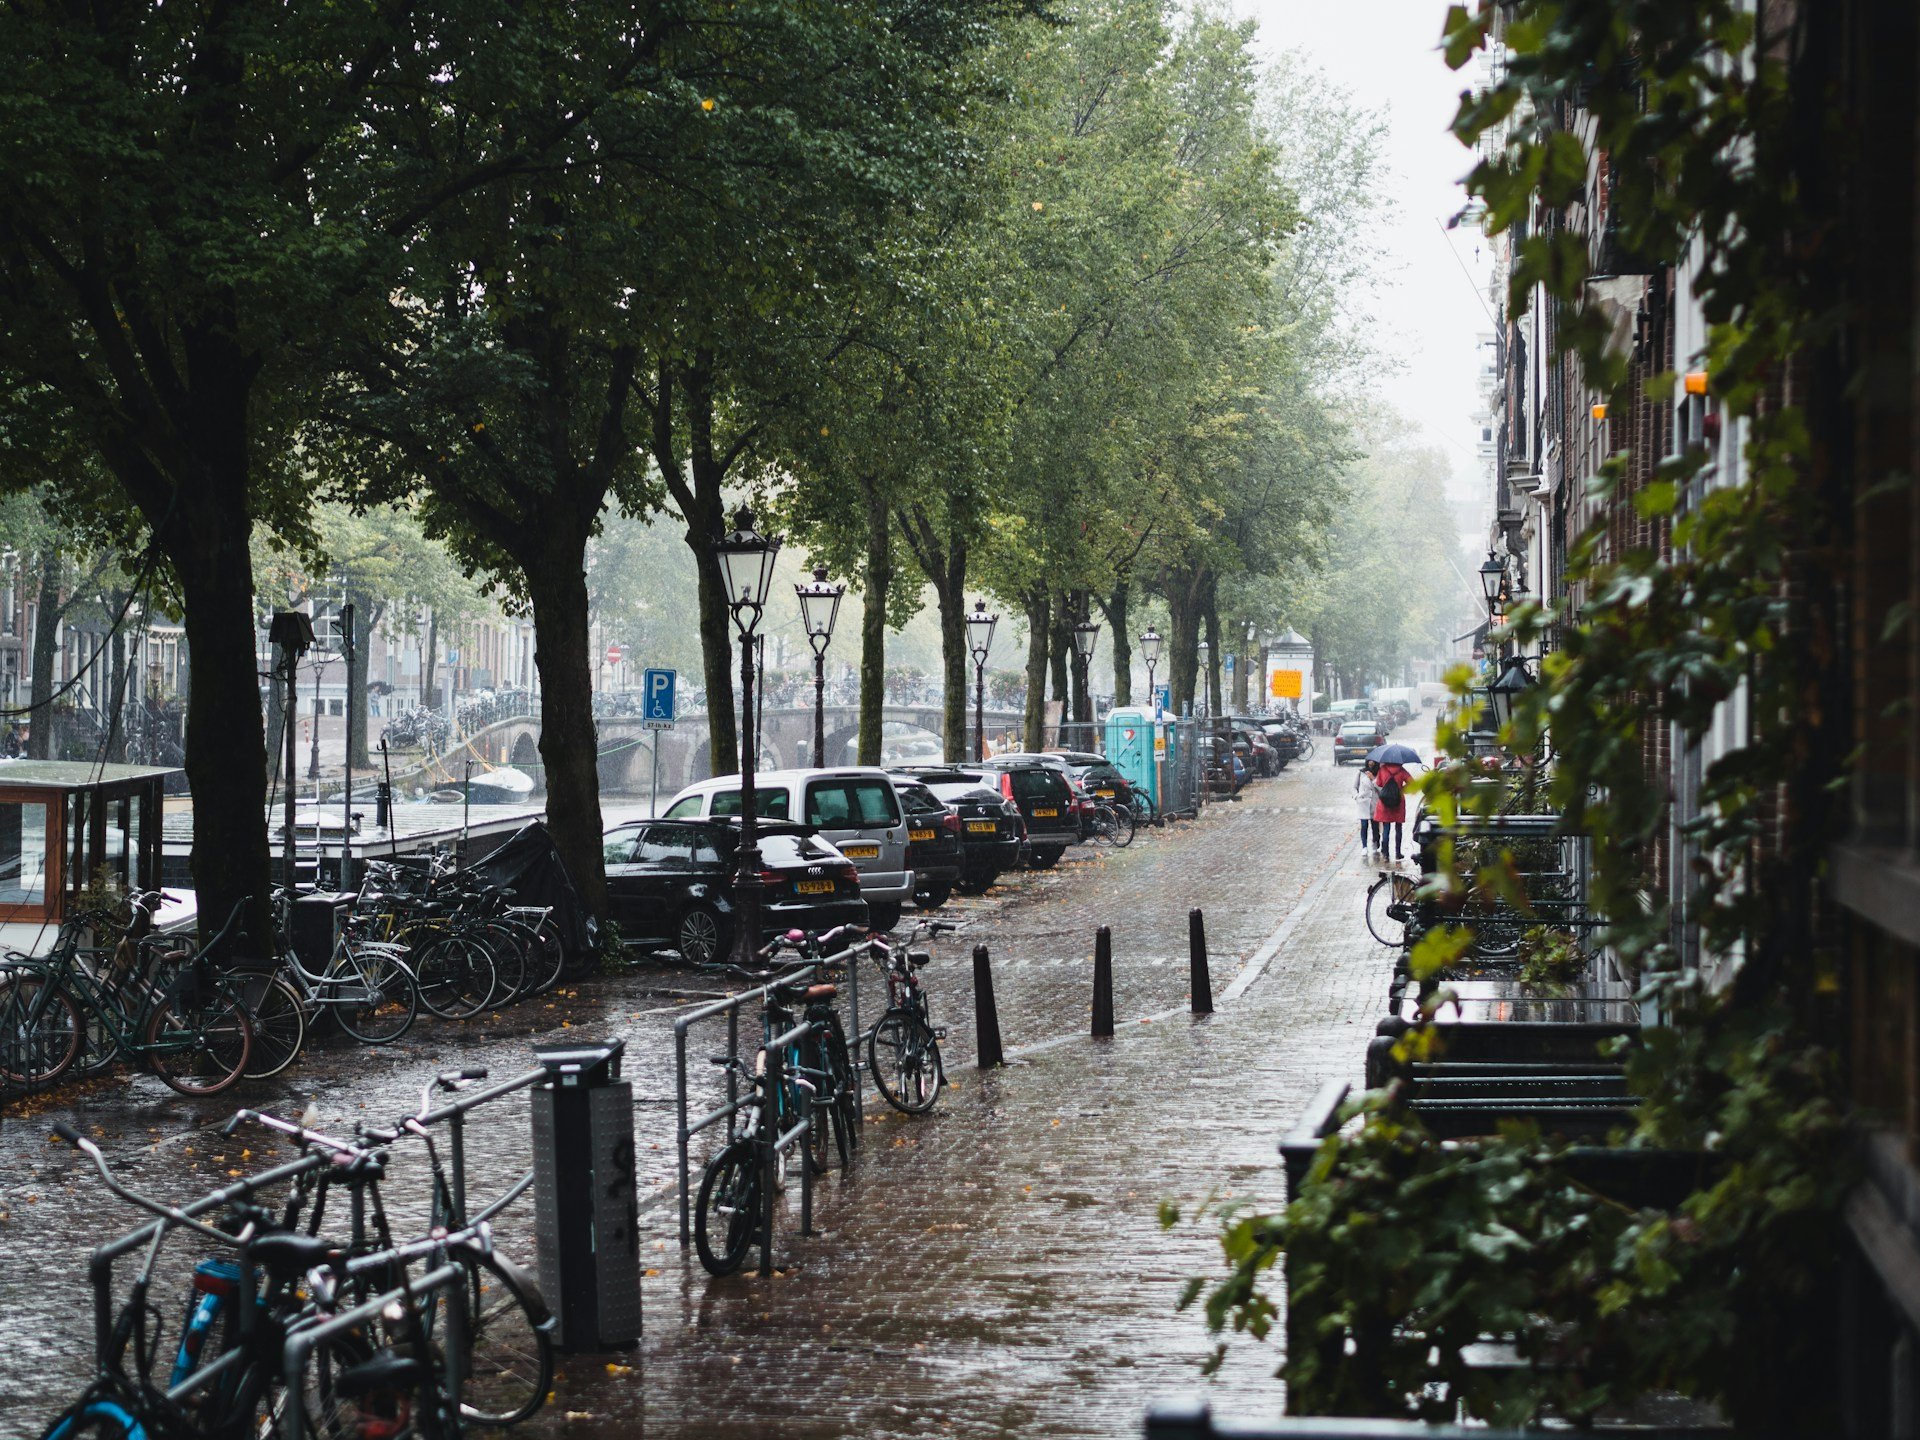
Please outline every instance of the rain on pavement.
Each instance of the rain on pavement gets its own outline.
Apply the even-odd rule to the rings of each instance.
[[[1073,850],[1055,871],[1010,875],[989,895],[947,907],[963,931],[940,939],[926,977],[952,1083],[930,1117],[895,1115],[868,1088],[864,1142],[850,1173],[832,1172],[815,1186],[817,1235],[800,1237],[796,1185],[778,1225],[775,1276],[710,1278],[676,1241],[673,1016],[719,992],[711,977],[659,966],[595,980],[521,1008],[457,1025],[427,1018],[391,1049],[320,1047],[280,1078],[207,1103],[184,1100],[147,1076],[112,1075],[20,1104],[0,1119],[0,1437],[32,1434],[89,1376],[91,1333],[85,1278],[88,1249],[136,1220],[47,1129],[63,1118],[95,1137],[128,1183],[176,1200],[286,1155],[277,1138],[255,1128],[223,1139],[216,1128],[239,1103],[296,1117],[324,1131],[390,1120],[417,1107],[420,1087],[440,1070],[484,1064],[496,1079],[529,1067],[533,1042],[617,1035],[626,1041],[624,1075],[634,1085],[645,1317],[642,1345],[625,1353],[560,1355],[552,1403],[520,1433],[544,1436],[1084,1436],[1135,1433],[1149,1401],[1211,1389],[1198,1368],[1213,1346],[1196,1313],[1174,1308],[1187,1279],[1219,1271],[1210,1226],[1159,1227],[1161,1201],[1281,1200],[1275,1140],[1322,1080],[1357,1077],[1391,967],[1361,919],[1367,871],[1355,851],[1348,775],[1322,755],[1121,851]],[[491,1104],[468,1129],[472,1202],[478,1205],[529,1164],[525,1094]],[[1278,1351],[1245,1343],[1233,1347],[1213,1402],[1222,1416],[1258,1418],[1279,1412]],[[975,1070],[970,951],[989,946],[1008,1067]],[[1186,1015],[1188,909],[1204,908],[1218,1012],[1202,1020]],[[1088,1039],[1094,929],[1113,927],[1117,1036]],[[387,1192],[402,1220],[424,1203],[420,1154],[400,1148]],[[501,1249],[532,1261],[532,1202],[523,1200],[494,1223]],[[717,1084],[697,1038],[690,1048],[695,1085]],[[1235,975],[1261,952],[1271,952],[1257,978]]]

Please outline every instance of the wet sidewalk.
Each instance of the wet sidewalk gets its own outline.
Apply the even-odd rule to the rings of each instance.
[[[1209,1388],[1220,1415],[1256,1417],[1278,1411],[1277,1355],[1242,1345],[1211,1387],[1197,1373],[1211,1346],[1196,1316],[1173,1309],[1187,1279],[1217,1269],[1217,1248],[1203,1230],[1160,1231],[1155,1215],[1163,1198],[1188,1209],[1211,1192],[1278,1201],[1277,1136],[1324,1078],[1357,1078],[1370,1029],[1384,1004],[1390,956],[1366,936],[1361,906],[1370,874],[1353,851],[1349,773],[1320,760],[1249,788],[1244,799],[1120,852],[1072,853],[1058,870],[1015,877],[988,896],[949,907],[966,932],[942,941],[927,977],[954,1084],[931,1117],[897,1117],[869,1094],[867,1141],[850,1174],[831,1173],[816,1189],[816,1236],[799,1236],[797,1191],[779,1232],[779,1276],[711,1279],[677,1242],[672,1176],[671,1020],[708,982],[668,972],[610,978],[536,1008],[461,1026],[426,1026],[394,1050],[327,1052],[237,1102],[185,1103],[150,1079],[114,1079],[0,1123],[0,1435],[30,1432],[88,1373],[82,1285],[86,1248],[130,1218],[44,1136],[51,1119],[68,1118],[95,1132],[135,1182],[177,1197],[279,1153],[261,1139],[220,1141],[204,1130],[241,1102],[340,1127],[409,1110],[434,1070],[478,1062],[505,1076],[528,1064],[530,1041],[612,1033],[626,1036],[640,1163],[646,1337],[636,1353],[562,1359],[554,1406],[521,1432],[551,1436],[1105,1435],[1134,1433],[1149,1399]],[[524,1099],[493,1106],[471,1140],[475,1203],[527,1163]],[[1008,1067],[976,1071],[969,950],[990,946]],[[1088,1039],[1093,928],[1114,927],[1117,1036]],[[1187,1016],[1187,912],[1205,908],[1218,1013],[1197,1021]],[[509,1212],[497,1226],[506,1249],[529,1253],[532,1216]]]

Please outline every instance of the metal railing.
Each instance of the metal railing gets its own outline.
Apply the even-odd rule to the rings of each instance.
[[[849,1022],[849,1057],[853,1073],[855,1114],[864,1125],[859,996],[859,956],[865,946],[857,946],[786,971],[779,979],[695,1009],[675,1020],[677,1182],[680,1244],[684,1249],[692,1244],[690,1142],[693,1136],[725,1120],[728,1124],[728,1142],[735,1138],[733,1119],[749,1102],[739,1092],[739,1073],[734,1063],[740,1058],[739,1017],[743,1006],[753,1001],[763,1002],[775,986],[787,986],[843,965],[848,976]],[[727,1016],[727,1101],[696,1120],[690,1120],[687,1050],[687,1036],[694,1025],[722,1015]],[[803,1207],[807,1209],[810,1225],[810,1188],[803,1192]]]
[[[1148,1411],[1143,1432],[1148,1440],[1539,1440],[1542,1431],[1520,1431],[1382,1418],[1283,1417],[1252,1424],[1215,1421],[1205,1402],[1173,1402],[1153,1405]],[[1731,1431],[1718,1428],[1633,1428],[1630,1433],[1639,1440],[1735,1440]]]

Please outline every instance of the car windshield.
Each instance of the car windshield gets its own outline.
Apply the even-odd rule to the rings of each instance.
[[[1376,733],[1375,727],[1369,722],[1345,724],[1341,727],[1340,736],[1345,739],[1355,739],[1368,737]]]
[[[806,795],[808,824],[832,828],[867,828],[891,826],[899,822],[900,814],[893,787],[889,781],[875,777],[821,780],[808,783]]]
[[[943,801],[975,800],[998,803],[1002,798],[999,793],[975,781],[963,781],[932,783],[929,788]]]
[[[762,862],[772,865],[809,865],[833,861],[840,858],[831,846],[811,835],[792,833],[777,833],[758,837],[758,846]]]
[[[757,790],[755,796],[755,810],[757,817],[765,819],[786,819],[789,815],[789,795],[784,789]],[[742,809],[741,792],[737,790],[715,792],[712,797],[710,813],[715,816],[739,815]],[[679,806],[668,813],[670,818],[677,814]]]
[[[932,790],[922,784],[905,784],[896,787],[902,801],[909,812],[916,814],[942,814],[946,808]]]

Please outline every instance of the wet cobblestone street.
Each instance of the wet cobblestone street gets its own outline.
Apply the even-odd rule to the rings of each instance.
[[[647,968],[466,1025],[426,1021],[392,1050],[322,1049],[276,1081],[200,1105],[146,1078],[111,1077],[40,1100],[0,1120],[0,1438],[32,1433],[87,1377],[86,1251],[135,1218],[96,1186],[71,1151],[46,1142],[49,1123],[66,1118],[94,1135],[134,1183],[174,1198],[285,1153],[260,1132],[223,1141],[211,1128],[240,1104],[301,1115],[324,1130],[410,1111],[434,1071],[478,1062],[502,1077],[526,1068],[532,1041],[618,1033],[626,1039],[640,1167],[645,1340],[630,1354],[561,1357],[554,1404],[519,1433],[568,1437],[1090,1436],[1135,1434],[1148,1401],[1206,1389],[1222,1417],[1270,1417],[1281,1404],[1272,1348],[1236,1345],[1216,1383],[1197,1373],[1212,1344],[1196,1315],[1173,1308],[1188,1277],[1216,1272],[1219,1252],[1207,1228],[1160,1229],[1155,1212],[1164,1199],[1188,1209],[1209,1194],[1279,1201],[1276,1138],[1323,1079],[1359,1077],[1365,1043],[1383,1006],[1391,956],[1366,935],[1348,770],[1336,768],[1323,756],[1120,852],[1072,851],[1055,871],[1008,876],[990,895],[949,905],[963,932],[941,940],[926,976],[952,1082],[933,1116],[899,1117],[868,1091],[866,1142],[850,1173],[831,1172],[815,1189],[817,1235],[800,1237],[797,1184],[776,1243],[782,1274],[711,1279],[677,1243],[673,1184],[673,1014],[717,992],[707,977]],[[492,1105],[469,1131],[475,1203],[528,1164],[526,1098]],[[989,945],[1008,1067],[985,1075],[975,1069],[970,948]],[[1113,927],[1117,1035],[1088,1039],[1094,928]],[[1198,1021],[1187,1016],[1187,915],[1204,907],[1218,1012]],[[502,1248],[531,1260],[532,1217],[524,1202],[496,1222]],[[412,1198],[418,1157],[401,1152],[390,1192]],[[717,1083],[698,1039],[689,1050],[703,1091]],[[862,999],[870,1023],[879,989],[869,971]]]

